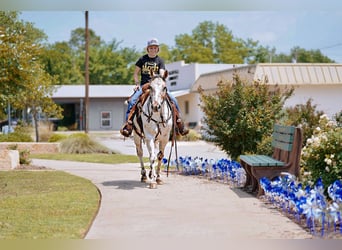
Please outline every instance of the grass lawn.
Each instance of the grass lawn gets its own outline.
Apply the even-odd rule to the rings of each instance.
[[[10,171],[0,171],[0,239],[82,239],[85,235],[98,209],[100,200],[100,195],[97,189],[90,181],[83,178],[72,175],[62,171],[44,170],[35,171],[19,170],[14,170]],[[133,155],[111,154],[69,154],[53,153],[51,154],[31,154],[29,158],[34,158],[56,160],[64,160],[112,164],[125,163],[138,163],[138,157]],[[147,162],[148,158],[143,159]]]
[[[82,239],[87,231],[98,209],[100,198],[97,188],[88,180],[60,171],[35,171],[13,170],[13,171],[0,171],[0,239]]]
[[[125,163],[138,163],[139,161],[138,157],[134,155],[112,154],[94,154],[96,153],[88,154],[68,154],[56,153],[52,153],[50,154],[32,154],[31,153],[30,158],[44,159],[57,160],[62,160],[77,161],[81,162],[102,163],[114,164]],[[145,159],[147,163],[148,158],[143,158]]]

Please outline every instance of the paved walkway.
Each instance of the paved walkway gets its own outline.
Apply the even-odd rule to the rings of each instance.
[[[164,184],[155,189],[149,189],[146,184],[139,182],[140,172],[138,164],[116,164],[116,165],[43,160],[34,160],[34,164],[40,165],[68,172],[91,180],[99,189],[102,195],[101,207],[85,239],[123,239],[132,240],[149,237],[183,239],[200,238],[205,237],[217,241],[231,239],[300,239],[311,238],[311,235],[278,211],[269,207],[260,200],[248,194],[237,188],[231,188],[227,185],[214,182],[198,177],[189,177],[172,174],[167,177],[163,174]],[[204,142],[178,143],[178,155],[184,155],[201,156],[209,158],[222,158],[226,155],[214,146]],[[134,154],[135,149],[131,140],[124,141],[116,138],[101,139],[104,144],[123,153]]]

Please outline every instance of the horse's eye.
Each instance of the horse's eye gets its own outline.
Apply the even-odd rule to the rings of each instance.
[[[167,87],[164,87],[163,90],[165,92],[167,92]]]

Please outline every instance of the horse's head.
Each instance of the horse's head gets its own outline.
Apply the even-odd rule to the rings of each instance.
[[[151,102],[153,112],[158,112],[160,109],[165,99],[166,93],[167,91],[165,79],[167,78],[168,73],[166,70],[163,75],[158,75],[154,74],[151,70],[150,90]]]

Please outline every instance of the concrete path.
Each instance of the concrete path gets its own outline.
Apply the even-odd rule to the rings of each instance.
[[[102,195],[101,207],[85,239],[103,239],[134,240],[142,238],[156,237],[160,239],[166,238],[183,239],[199,238],[203,237],[217,241],[231,239],[307,239],[312,237],[306,231],[276,210],[255,197],[248,194],[237,188],[232,188],[227,185],[207,180],[205,178],[184,176],[171,174],[167,178],[163,172],[164,184],[155,189],[149,189],[147,185],[140,182],[140,172],[138,164],[119,164],[115,165],[43,160],[33,160],[34,164],[65,171],[91,180],[99,189]],[[178,155],[184,155],[201,156],[209,158],[222,158],[226,155],[213,145],[204,142],[178,143]],[[130,154],[135,151],[132,140],[125,141],[115,138],[108,138],[103,140],[104,144],[112,148]]]

